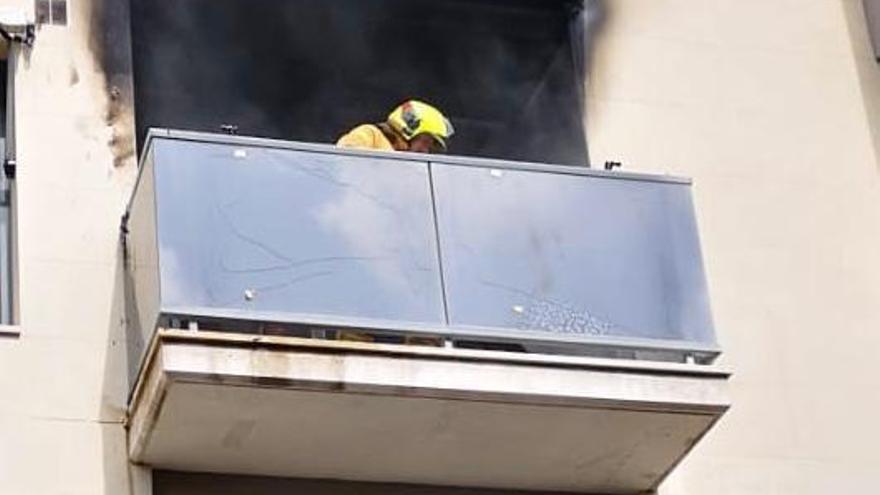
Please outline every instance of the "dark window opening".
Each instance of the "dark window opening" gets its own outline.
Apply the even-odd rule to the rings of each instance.
[[[42,24],[67,25],[67,0],[35,0],[35,16],[37,24]]]
[[[152,474],[153,495],[266,495],[289,494],[330,495],[563,495],[557,492],[540,492],[498,489],[471,488],[409,484],[307,479],[204,473],[181,472],[154,470]]]
[[[572,42],[572,23],[577,21],[576,2],[553,0],[131,0],[136,121],[139,147],[150,126],[218,132],[223,124],[237,125],[239,134],[303,141],[331,143],[356,124],[381,121],[393,107],[406,98],[421,98],[443,109],[457,129],[449,149],[453,154],[583,165],[588,161],[583,125],[579,44]]]
[[[50,0],[35,0],[35,15],[37,24],[51,24],[51,9]]]

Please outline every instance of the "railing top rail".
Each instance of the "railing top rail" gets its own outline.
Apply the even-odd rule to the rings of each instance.
[[[449,155],[415,155],[411,153],[348,149],[339,148],[329,144],[311,143],[256,137],[159,128],[151,128],[148,132],[144,150],[148,150],[153,139],[168,139],[243,146],[292,150],[319,153],[356,156],[374,157],[386,159],[411,161],[415,160],[439,164],[468,166],[482,168],[495,168],[511,170],[524,170],[557,174],[586,176],[604,179],[640,181],[689,185],[693,182],[690,178],[668,175],[600,170],[584,167],[532,162],[525,162],[497,159]],[[142,153],[142,161],[146,153]]]

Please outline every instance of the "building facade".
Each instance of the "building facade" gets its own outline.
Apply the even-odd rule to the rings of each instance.
[[[693,178],[693,200],[721,357],[712,365],[632,356],[622,358],[488,349],[438,348],[317,340],[286,335],[201,332],[169,319],[161,339],[144,338],[133,351],[131,307],[126,305],[130,256],[120,239],[120,225],[135,190],[148,126],[188,129],[183,109],[195,108],[138,88],[156,64],[195,66],[199,60],[172,57],[188,43],[206,50],[224,39],[190,40],[180,25],[161,46],[141,14],[153,3],[171,19],[216,18],[216,13],[173,8],[159,2],[95,0],[40,2],[2,1],[7,31],[7,157],[15,160],[9,176],[7,324],[0,333],[0,493],[31,494],[350,493],[636,492],[645,489],[664,494],[869,493],[878,478],[873,390],[877,388],[880,309],[880,79],[864,3],[858,0],[754,1],[611,0],[589,3],[583,22],[583,73],[574,92],[535,92],[541,108],[571,107],[572,98],[582,102],[582,133],[553,134],[511,157],[494,148],[489,158],[535,160],[534,149],[563,149],[553,161],[566,162],[589,153],[589,163],[623,162],[622,171]],[[230,23],[243,39],[262,25]],[[545,57],[556,88],[553,53],[536,49],[533,55]],[[242,135],[271,121],[242,119]],[[483,108],[487,115],[504,115],[504,99]],[[466,122],[473,135],[493,123]],[[31,45],[23,25],[37,21]],[[249,157],[258,152],[229,137]],[[168,106],[150,113],[142,107],[161,102]],[[212,93],[204,84],[187,91]],[[333,126],[345,119],[330,112]]]

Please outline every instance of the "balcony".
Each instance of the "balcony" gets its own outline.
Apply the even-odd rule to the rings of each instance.
[[[597,493],[637,493],[654,488],[727,409],[726,371],[710,364],[718,356],[688,181],[676,178],[458,157],[346,151],[329,146],[154,129],[149,136],[125,226],[126,272],[132,390],[129,415],[129,443],[131,460],[166,469],[262,475]]]

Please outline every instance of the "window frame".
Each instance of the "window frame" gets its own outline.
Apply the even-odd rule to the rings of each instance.
[[[34,0],[34,11],[37,23],[46,25],[67,26],[69,15],[68,9],[67,0]]]
[[[0,306],[0,338],[9,337],[16,338],[20,336],[19,315],[17,221],[17,193],[15,173],[16,163],[15,104],[15,68],[22,48],[20,43],[9,41],[7,45],[6,68],[5,74],[0,74],[6,78],[5,107],[5,132],[3,136],[3,166],[0,172],[0,204],[6,203],[7,227],[5,234],[0,231]]]

